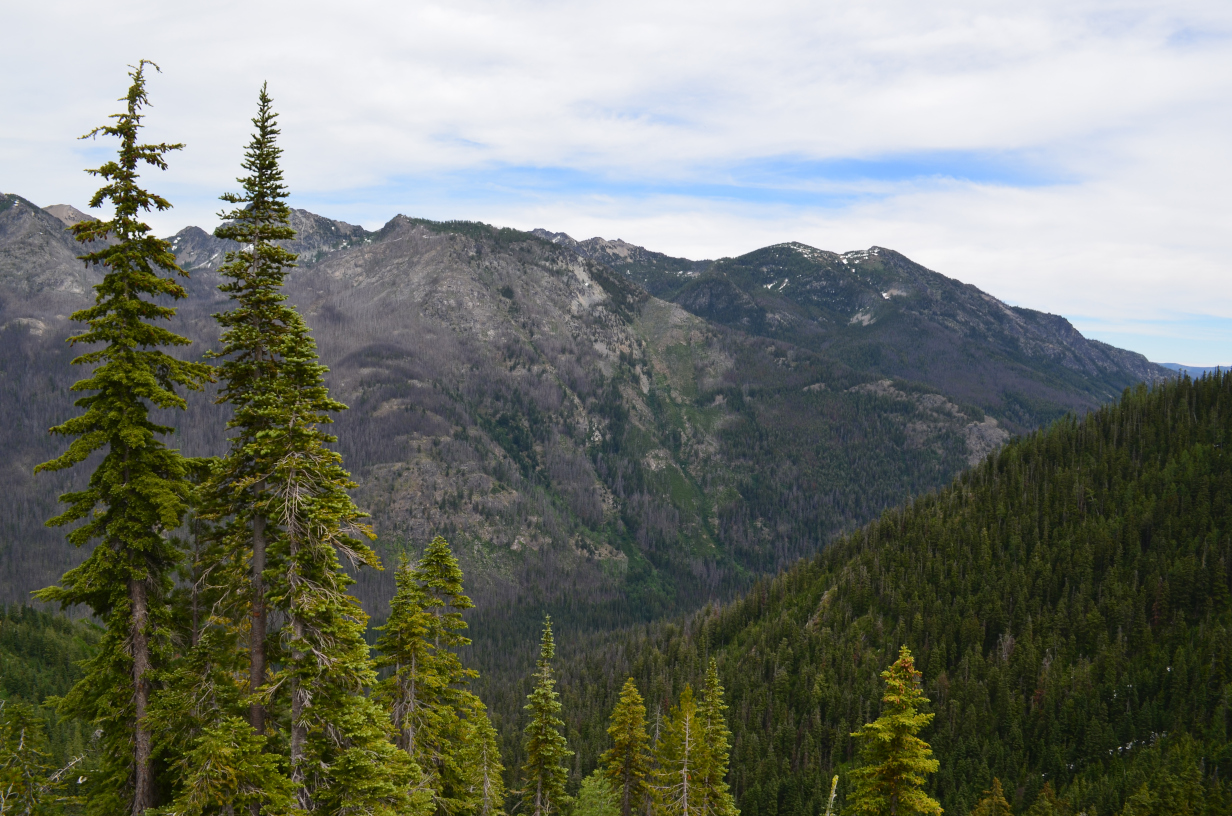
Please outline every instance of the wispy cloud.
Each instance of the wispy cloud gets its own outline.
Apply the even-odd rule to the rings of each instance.
[[[148,56],[166,71],[151,82],[150,137],[189,143],[156,185],[178,208],[155,221],[160,230],[213,222],[219,193],[233,186],[258,84],[267,78],[283,118],[286,170],[297,205],[374,226],[399,211],[436,218],[470,218],[623,238],[676,254],[701,257],[735,254],[777,240],[798,240],[833,249],[885,245],[1015,303],[1111,322],[1163,320],[1162,328],[1122,333],[1141,351],[1186,362],[1232,360],[1232,339],[1199,330],[1187,315],[1232,319],[1229,135],[1232,122],[1232,7],[1220,2],[857,3],[612,2],[588,3],[507,0],[442,2],[284,3],[246,1],[172,4],[49,2],[7,9],[0,92],[0,187],[43,203],[85,202],[93,184],[79,169],[96,163],[107,147],[72,141],[113,111],[124,86],[124,63]]]

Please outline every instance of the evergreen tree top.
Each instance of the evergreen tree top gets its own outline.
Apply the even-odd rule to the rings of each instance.
[[[259,241],[289,240],[295,236],[289,224],[290,209],[285,202],[288,192],[279,163],[283,150],[277,146],[277,138],[281,132],[276,126],[277,115],[272,109],[272,100],[268,93],[268,83],[263,83],[259,96],[258,114],[251,120],[256,130],[246,150],[242,167],[251,174],[237,179],[244,189],[244,194],[227,193],[221,196],[222,201],[242,206],[218,214],[225,223],[215,230],[216,237],[249,244]],[[295,256],[288,253],[292,262]]]
[[[971,812],[970,816],[1013,816],[1011,808],[1008,802],[1005,798],[1003,789],[1000,780],[994,777],[991,789],[985,791],[984,797]]]

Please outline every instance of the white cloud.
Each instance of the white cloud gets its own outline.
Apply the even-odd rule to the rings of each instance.
[[[1216,2],[861,3],[465,2],[40,3],[6,10],[5,43],[0,52],[0,187],[42,203],[84,203],[95,186],[79,169],[98,161],[105,148],[72,141],[112,112],[125,85],[124,64],[149,56],[166,72],[152,79],[148,137],[189,143],[154,187],[172,198],[178,209],[153,220],[160,230],[213,222],[217,194],[233,186],[259,83],[268,79],[283,122],[287,177],[296,196],[326,214],[372,224],[400,211],[432,217],[467,217],[611,236],[694,257],[738,253],[772,241],[794,239],[836,249],[882,244],[1018,304],[1106,320],[1149,320],[1161,310],[1232,318],[1227,275],[1232,246],[1228,217],[1232,7]],[[935,179],[882,167],[875,179],[825,178],[825,161],[948,155]],[[491,168],[542,168],[565,179],[524,189]],[[1232,346],[1195,331],[1194,355],[1232,359]],[[823,164],[807,179],[784,177],[776,160]],[[749,164],[770,163],[755,192],[740,180]],[[1019,167],[998,175],[975,166],[984,159]]]

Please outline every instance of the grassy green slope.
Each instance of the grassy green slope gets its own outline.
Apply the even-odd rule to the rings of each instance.
[[[1232,376],[1128,391],[1119,404],[1017,440],[942,491],[894,511],[720,611],[706,610],[683,625],[649,627],[633,638],[573,657],[564,667],[564,698],[582,772],[604,746],[602,726],[626,674],[636,676],[651,705],[664,706],[686,681],[698,680],[706,653],[718,654],[735,735],[731,780],[745,816],[812,816],[823,809],[830,774],[848,768],[856,753],[848,733],[877,714],[881,672],[904,642],[916,653],[937,719],[926,733],[942,765],[931,787],[949,813],[966,813],[995,774],[1001,778],[1017,811],[1032,804],[1046,780],[1088,812],[1115,813],[1169,752],[1186,752],[1209,784],[1232,775],[1232,455]]]

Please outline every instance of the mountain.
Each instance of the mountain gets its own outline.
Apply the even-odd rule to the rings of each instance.
[[[618,239],[609,240],[599,237],[578,241],[561,232],[552,232],[541,228],[532,230],[533,235],[570,250],[585,258],[601,263],[631,279],[653,296],[668,299],[690,280],[697,277],[714,263],[708,260],[697,261],[665,255]]]
[[[1229,369],[1229,366],[1203,367],[1172,363],[1161,363],[1161,367],[1197,378],[1209,374],[1217,374]]]
[[[649,290],[710,321],[819,352],[863,372],[920,383],[955,400],[990,412],[1015,433],[1037,427],[1067,411],[1082,411],[1116,397],[1127,385],[1173,376],[1140,355],[1085,338],[1063,317],[1007,305],[988,294],[922,267],[895,251],[878,247],[839,254],[796,243],[777,244],[734,258],[697,262],[668,257],[623,243],[596,238],[579,243],[562,234],[538,231],[543,236],[610,265],[646,286]]]
[[[920,736],[930,742],[941,767],[928,786],[948,813],[967,814],[997,776],[1017,814],[1029,811],[1048,783],[1073,809],[1028,812],[1119,814],[1129,795],[1162,797],[1158,807],[1133,813],[1227,814],[1232,806],[1232,473],[1232,374],[1129,390],[1118,403],[1014,440],[942,490],[900,506],[774,578],[764,580],[738,601],[679,620],[562,647],[561,693],[579,778],[589,772],[607,743],[604,729],[626,676],[634,677],[656,719],[687,682],[698,684],[710,657],[716,657],[726,692],[733,738],[730,782],[744,816],[812,816],[824,810],[831,774],[839,774],[842,795],[857,752],[850,733],[878,715],[882,671],[906,644],[914,653],[935,718]],[[512,712],[523,688],[493,689],[492,710]],[[506,738],[515,765],[516,739]]]
[[[473,620],[491,655],[511,655],[507,646],[533,637],[541,612],[551,609],[563,627],[605,628],[685,610],[738,591],[906,498],[936,488],[1040,417],[1095,408],[1113,386],[1159,375],[1137,355],[1106,349],[1102,358],[1062,320],[1037,320],[1013,353],[968,341],[966,368],[948,376],[949,357],[912,380],[850,352],[850,346],[701,316],[647,291],[654,271],[689,279],[672,294],[700,312],[695,285],[747,261],[729,259],[701,268],[620,242],[573,242],[469,222],[437,223],[398,215],[377,232],[297,210],[292,214],[301,266],[288,278],[287,293],[314,329],[333,393],[352,407],[337,418],[338,446],[359,484],[355,498],[372,516],[386,563],[443,532],[454,544],[480,606]],[[85,473],[31,476],[34,465],[52,457],[64,444],[45,430],[74,413],[69,386],[84,374],[69,365],[70,313],[88,303],[100,270],[83,268],[61,218],[11,193],[0,198],[0,401],[4,412],[0,600],[23,601],[82,557],[42,523],[57,511],[56,497]],[[178,259],[191,276],[176,321],[200,355],[217,343],[218,267],[230,246],[195,227],[171,237]],[[193,455],[220,451],[226,417],[207,394],[191,395],[189,412],[172,417],[178,445]],[[877,342],[901,342],[913,363],[950,325],[922,305],[869,323],[900,326]],[[356,591],[379,620],[393,589],[391,572],[364,572]],[[965,385],[959,374],[1026,386],[994,400],[986,383]],[[1015,314],[989,297],[970,295],[980,314]],[[934,289],[948,279],[919,275]]]

